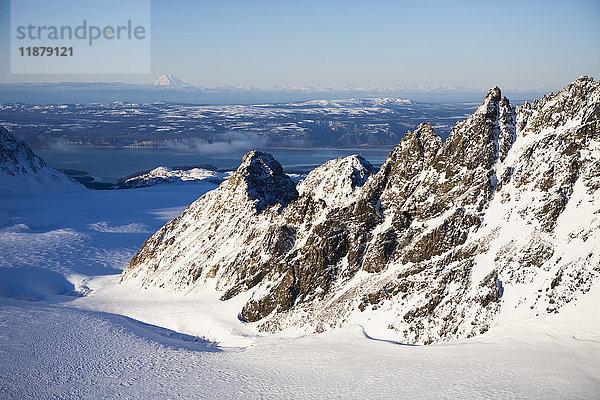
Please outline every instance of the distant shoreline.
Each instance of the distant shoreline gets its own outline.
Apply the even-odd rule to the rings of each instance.
[[[139,150],[143,151],[150,150],[171,151],[179,153],[194,154],[211,154],[204,152],[187,152],[167,147],[149,147],[127,146],[120,147],[108,146],[69,145],[64,146],[66,150],[61,149],[57,149],[51,146],[29,146],[35,150],[54,150],[58,152],[69,152],[70,149],[77,150],[89,149],[90,150]],[[305,151],[309,150],[328,151],[326,150],[337,151],[372,150],[376,151],[392,149],[396,144],[388,146],[375,146],[353,147],[264,147],[250,148],[246,150],[241,150],[241,152],[245,152],[253,150],[267,151],[272,150],[300,150]]]

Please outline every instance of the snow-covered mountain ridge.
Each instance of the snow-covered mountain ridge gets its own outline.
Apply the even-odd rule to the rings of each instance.
[[[85,189],[82,185],[60,172],[48,166],[41,158],[34,154],[30,148],[22,142],[15,139],[4,127],[0,126],[0,194],[13,193],[61,192],[81,191]]]
[[[222,291],[222,302],[244,293],[247,299],[238,316],[262,331],[296,330],[317,332],[356,322],[383,337],[410,343],[430,343],[474,336],[500,324],[559,313],[566,304],[575,302],[600,280],[600,83],[583,76],[559,92],[513,109],[497,87],[491,89],[478,109],[464,121],[456,124],[445,143],[427,123],[406,134],[376,173],[367,161],[357,156],[331,161],[309,173],[297,186],[283,172],[280,164],[266,153],[249,152],[236,172],[217,189],[204,195],[148,239],[123,273],[122,281],[135,281],[141,287],[155,286],[177,291],[201,290],[210,287]]]

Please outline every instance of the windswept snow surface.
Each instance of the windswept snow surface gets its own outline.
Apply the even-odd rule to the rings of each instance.
[[[600,391],[600,338],[598,334],[600,291],[596,284],[577,304],[570,304],[554,318],[536,318],[505,322],[474,339],[430,346],[404,346],[383,340],[367,326],[353,325],[319,335],[296,337],[257,334],[253,326],[237,320],[237,312],[246,299],[241,295],[222,303],[217,292],[171,293],[151,289],[141,292],[127,284],[118,284],[119,274],[149,235],[215,185],[207,182],[184,185],[164,185],[138,189],[55,194],[3,195],[0,199],[0,398],[346,398],[597,398]]]

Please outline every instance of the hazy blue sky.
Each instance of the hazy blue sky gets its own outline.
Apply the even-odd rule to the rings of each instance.
[[[559,88],[583,74],[600,76],[600,0],[564,1],[351,1],[178,1],[152,0],[152,74],[110,75],[11,75],[9,65],[10,1],[0,0],[0,82],[64,81],[69,80],[144,82],[163,73],[169,72],[196,85],[209,86],[228,84],[269,85],[345,85],[374,86],[420,85],[431,87],[442,85],[476,86],[487,87],[494,84],[515,88]]]

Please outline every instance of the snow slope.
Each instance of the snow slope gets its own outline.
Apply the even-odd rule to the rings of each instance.
[[[40,304],[0,299],[1,348],[0,383],[3,398],[35,399],[42,398],[235,398],[239,399],[258,398],[332,399],[395,398],[429,399],[434,398],[526,398],[530,399],[597,398],[599,383],[598,369],[599,347],[584,341],[565,343],[546,342],[526,343],[512,339],[480,340],[450,345],[417,347],[401,346],[365,338],[358,327],[336,333],[296,339],[267,339],[246,349],[217,351],[203,343],[195,343],[171,337],[169,333],[117,315],[82,310],[59,304]]]
[[[355,188],[363,185],[367,179],[375,170],[369,162],[360,156],[354,155],[348,157],[331,160],[310,172],[310,174],[297,185],[298,195],[308,194],[316,201],[323,201],[326,206],[331,207],[337,207],[349,204],[354,200],[353,192]]]
[[[33,153],[29,147],[22,142],[16,140],[4,127],[0,126],[0,195],[10,193],[63,192],[86,190],[83,186],[64,174],[46,165],[44,161]]]

